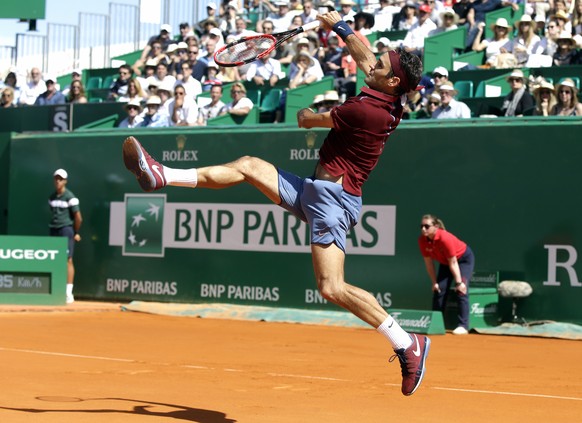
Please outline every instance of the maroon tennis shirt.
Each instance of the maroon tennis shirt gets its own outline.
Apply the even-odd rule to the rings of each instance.
[[[362,186],[377,163],[383,151],[384,145],[401,120],[403,110],[399,96],[392,96],[363,86],[361,93],[331,110],[331,115],[334,125],[328,134],[319,152],[321,164],[327,172],[333,176],[343,176],[343,188],[347,193],[357,196],[362,196]]]

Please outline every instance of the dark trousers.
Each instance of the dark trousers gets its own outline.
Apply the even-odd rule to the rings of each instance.
[[[470,281],[474,268],[474,256],[472,251],[468,245],[466,250],[462,257],[458,260],[461,276],[467,287],[467,293],[463,295],[458,294],[457,291],[450,291],[450,287],[455,283],[453,276],[448,265],[440,264],[438,270],[437,281],[441,292],[434,292],[433,297],[433,310],[440,311],[444,313],[449,293],[456,296],[459,311],[458,316],[459,325],[469,329],[469,297]]]

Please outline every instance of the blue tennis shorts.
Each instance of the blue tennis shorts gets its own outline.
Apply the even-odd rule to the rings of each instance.
[[[361,197],[352,195],[344,191],[342,185],[328,181],[309,178],[302,178],[278,168],[278,181],[281,206],[298,218],[309,224],[311,232],[311,243],[328,245],[334,243],[345,253],[346,249],[346,239],[348,231],[357,224],[362,206]]]
[[[68,248],[67,252],[68,258],[72,258],[74,253],[74,248],[75,244],[74,237],[75,233],[72,226],[66,226],[59,228],[49,228],[50,232],[50,236],[54,236],[67,237],[68,241]]]

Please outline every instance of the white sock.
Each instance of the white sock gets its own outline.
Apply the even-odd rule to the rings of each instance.
[[[198,178],[197,169],[193,168],[189,169],[176,169],[163,166],[164,176],[168,185],[195,188],[197,185]]]
[[[385,320],[376,330],[387,338],[391,344],[394,350],[397,350],[403,348],[405,349],[412,345],[412,340],[409,334],[401,328],[401,326],[389,315]]]
[[[66,295],[68,296],[72,296],[73,294],[73,284],[67,284],[66,287]]]

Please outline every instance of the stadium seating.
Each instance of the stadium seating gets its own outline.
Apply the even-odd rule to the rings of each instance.
[[[454,87],[458,92],[457,99],[462,100],[466,98],[470,98],[473,97],[473,82],[471,81],[465,81],[461,80],[461,81],[454,82]]]

